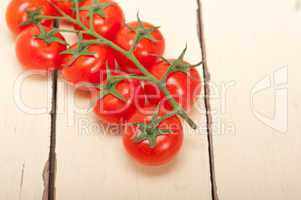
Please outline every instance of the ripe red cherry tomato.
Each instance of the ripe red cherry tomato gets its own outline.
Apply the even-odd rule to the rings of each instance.
[[[135,126],[128,125],[124,130],[123,137],[123,143],[128,153],[136,160],[141,163],[145,165],[161,165],[166,163],[173,159],[179,151],[182,145],[183,141],[183,129],[180,121],[177,116],[173,116],[166,119],[159,124],[158,128],[162,129],[166,129],[170,130],[170,132],[156,137],[156,143],[154,147],[151,147],[148,139],[144,140],[140,142],[135,141],[134,138],[140,134],[141,134],[141,130]],[[134,114],[129,121],[129,123],[145,122],[146,123],[150,121],[152,116],[152,112],[147,112],[145,113],[141,111]],[[161,117],[163,113],[160,115]]]
[[[37,37],[41,32],[38,27],[33,26],[25,30],[18,35],[16,43],[16,52],[18,60],[22,64],[25,69],[42,70],[48,71],[50,70],[59,69],[62,58],[60,53],[66,49],[66,45],[62,44],[58,42],[50,42],[48,43],[41,39],[37,38]],[[62,41],[64,41],[63,37],[60,33],[56,33],[54,36],[58,38]],[[45,31],[47,32],[51,29],[45,27]]]
[[[156,41],[152,41],[148,39],[144,38],[139,42],[135,50],[134,49],[134,54],[136,57],[144,67],[148,68],[155,64],[158,59],[158,56],[162,56],[164,52],[165,48],[165,41],[160,31],[156,30],[151,33],[151,35]],[[131,22],[125,26],[117,33],[116,40],[116,44],[122,48],[128,50],[132,47],[136,33],[130,29],[135,29],[139,26],[139,22]],[[117,54],[116,58],[122,70],[131,73],[139,74],[141,73],[132,62],[128,60],[125,56],[117,52],[115,53]],[[144,28],[154,28],[154,26],[146,22],[142,22]]]
[[[28,20],[28,15],[27,11],[34,11],[38,9],[40,9],[41,13],[44,15],[51,15],[54,13],[54,9],[51,6],[47,1],[48,0],[12,0],[8,6],[6,12],[6,18],[7,24],[12,33],[16,34],[16,35],[27,28],[32,25],[23,25],[21,24]],[[48,27],[52,25],[52,21],[50,20],[42,20],[41,24]]]
[[[187,73],[178,71],[173,72],[167,77],[167,81],[165,83],[167,88],[171,94],[178,103],[180,105],[186,110],[189,110],[193,105],[200,94],[201,90],[201,78],[199,72],[195,68],[191,68]],[[172,107],[167,99],[157,86],[150,83],[146,83],[145,87],[145,91],[148,97],[149,102],[152,104],[157,104],[163,101],[163,105],[165,109],[170,110]],[[167,70],[170,66],[170,64],[164,61],[150,67],[150,71],[157,79],[161,79],[164,75]],[[170,60],[171,63],[174,60]]]
[[[74,18],[75,18],[76,14],[75,10],[75,6],[73,2],[73,0],[49,0],[55,4],[53,5],[55,5],[65,13],[70,16]],[[80,0],[79,2],[79,6],[82,6],[84,2],[84,0]],[[56,15],[60,16],[61,14],[57,11],[56,10]],[[70,22],[64,21],[65,23],[70,24]]]
[[[74,56],[70,54],[64,54],[61,64],[63,68],[62,72],[64,79],[76,85],[84,82],[95,83],[99,83],[101,80],[101,72],[106,70],[106,68],[109,56],[108,48],[102,45],[92,45],[87,48],[88,53],[89,52],[93,54],[89,55],[82,55],[72,62]],[[70,48],[73,49],[78,48],[77,43]]]
[[[111,0],[98,0],[99,4],[105,7],[99,8],[98,13],[95,13],[93,17],[93,23],[95,31],[102,36],[108,39],[113,39],[115,36],[117,31],[123,26],[124,22],[124,15],[122,10],[119,5],[115,2]],[[80,18],[84,25],[85,25],[90,28],[90,19],[88,10],[85,9],[85,7],[92,6],[94,5],[94,0],[87,0],[82,4],[80,14]]]
[[[75,13],[73,8],[74,6],[72,1],[70,0],[49,0],[55,5],[68,15],[70,16],[74,16]],[[59,14],[58,12],[57,14]]]
[[[145,98],[144,94],[141,89],[141,85],[140,81],[134,80],[126,80],[128,79],[120,81],[115,88],[118,93],[124,98],[123,100],[111,94],[107,94],[102,98],[98,100],[94,108],[94,112],[95,112],[97,117],[103,122],[109,124],[122,124],[126,122],[132,115],[138,107],[143,106],[144,102],[145,102]],[[94,99],[99,92],[97,92],[92,95]],[[106,83],[106,81],[103,82]]]

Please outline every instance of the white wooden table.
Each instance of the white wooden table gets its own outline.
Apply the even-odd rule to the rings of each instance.
[[[125,200],[177,199],[181,200],[218,199],[233,200],[261,200],[268,199],[281,200],[285,199],[296,200],[301,199],[301,176],[299,172],[301,165],[301,125],[299,117],[301,106],[301,93],[299,77],[301,62],[301,3],[296,0],[232,0],[228,1],[214,0],[202,0],[203,33],[206,44],[207,62],[211,80],[207,86],[210,91],[210,97],[212,124],[211,128],[213,143],[209,145],[208,138],[204,92],[192,114],[200,128],[195,132],[187,127],[183,150],[175,161],[166,166],[155,168],[144,167],[133,162],[123,150],[120,137],[106,134],[91,112],[86,111],[89,104],[87,96],[75,91],[59,77],[56,102],[57,106],[55,128],[51,130],[51,114],[53,92],[51,76],[32,75],[24,73],[16,60],[14,52],[14,42],[7,29],[2,15],[0,19],[0,72],[1,76],[0,123],[0,200],[25,200],[48,199],[48,192],[55,195],[57,200],[97,200],[102,199]],[[143,19],[161,26],[167,42],[166,57],[176,57],[187,43],[188,47],[187,61],[196,62],[202,59],[198,29],[198,5],[196,0],[178,1],[164,0],[137,0],[123,1],[119,0],[129,21],[134,20],[138,9]],[[48,190],[49,169],[48,163],[50,144],[56,152],[55,189]],[[4,13],[9,0],[2,0],[0,4],[0,12]],[[51,143],[51,134],[57,144]],[[208,149],[212,150],[214,156],[210,154]],[[215,181],[217,186],[212,186]]]

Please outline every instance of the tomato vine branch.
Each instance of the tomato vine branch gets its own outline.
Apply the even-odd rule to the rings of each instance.
[[[173,108],[172,114],[177,114],[183,118],[194,130],[198,127],[195,123],[188,115],[184,110],[176,101],[172,96],[170,92],[166,87],[161,80],[159,80],[146,69],[138,60],[134,54],[134,50],[137,44],[141,39],[146,38],[152,40],[150,33],[160,27],[155,27],[155,29],[145,29],[141,23],[135,31],[136,35],[133,46],[129,51],[125,50],[110,40],[106,39],[96,32],[95,33],[92,23],[88,28],[80,19],[79,14],[80,10],[79,5],[79,0],[73,0],[74,5],[76,14],[76,19],[68,15],[54,4],[54,3],[49,0],[48,1],[62,16],[40,16],[40,19],[55,19],[68,21],[82,29],[81,33],[91,36],[95,38],[94,40],[81,41],[81,43],[86,45],[91,44],[102,44],[108,46],[122,54],[132,62],[133,62],[138,69],[142,72],[143,76],[139,76],[131,75],[118,78],[129,78],[143,80],[147,80],[157,85],[167,98]],[[178,66],[183,57],[185,53],[187,48],[186,47],[176,62],[172,64],[172,67]],[[91,19],[91,13],[94,15],[95,9],[90,9],[89,12],[91,12],[90,15]],[[138,15],[138,22],[141,21]],[[164,77],[167,78],[168,74]],[[101,5],[99,5],[101,9]],[[100,4],[102,3],[95,3]]]

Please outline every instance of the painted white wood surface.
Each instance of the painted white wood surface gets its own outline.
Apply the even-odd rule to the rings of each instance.
[[[187,128],[183,149],[176,160],[167,166],[156,168],[149,168],[139,165],[131,160],[123,149],[121,137],[110,135],[99,128],[101,124],[96,120],[93,114],[86,111],[89,104],[87,96],[80,94],[74,95],[72,88],[61,81],[59,88],[59,109],[57,125],[57,178],[56,186],[58,199],[67,199],[80,200],[87,199],[94,200],[99,199],[130,200],[141,199],[145,200],[152,199],[164,200],[169,199],[193,200],[200,199],[211,200],[210,191],[209,168],[206,133],[204,128],[197,133]],[[142,19],[161,26],[167,42],[166,57],[175,58],[181,51],[187,42],[189,47],[187,59],[192,62],[201,61],[201,53],[197,34],[196,1],[190,0],[185,2],[165,1],[132,0],[120,2],[129,21],[134,20],[138,9]],[[205,126],[205,116],[195,112],[194,116],[201,128]],[[201,111],[204,111],[204,104],[202,100],[199,103]],[[76,103],[78,110],[73,110]]]
[[[203,0],[203,5],[208,55],[208,61],[212,79],[212,84],[217,90],[212,98],[214,123],[214,142],[216,165],[216,174],[220,199],[227,200],[258,200],[269,199],[280,200],[287,199],[296,200],[301,198],[301,176],[299,172],[301,168],[301,147],[300,102],[301,94],[299,77],[301,62],[300,56],[301,48],[301,27],[300,2],[293,0],[232,0],[228,1],[212,0]],[[223,91],[223,86],[229,89]],[[250,101],[253,96],[253,103]]]
[[[2,0],[0,4],[0,11],[1,15],[0,20],[0,80],[1,84],[0,103],[0,131],[1,129],[0,138],[0,199],[7,200],[15,200],[19,199],[26,200],[41,200],[43,195],[44,188],[43,177],[43,172],[45,164],[48,159],[50,127],[50,119],[47,108],[51,103],[48,98],[51,93],[51,85],[47,80],[47,76],[24,74],[15,57],[15,46],[14,41],[6,27],[6,24],[3,17],[9,0]]]
[[[297,170],[301,168],[300,157],[300,125],[299,121],[301,91],[298,86],[301,47],[300,4],[297,0],[258,1],[238,0],[223,1],[213,0],[203,0],[203,6],[208,54],[208,61],[212,79],[212,99],[214,123],[214,142],[217,180],[220,199],[232,200],[241,199],[300,199],[301,193],[299,189],[301,178]],[[164,199],[210,199],[210,192],[207,147],[205,131],[201,130],[202,135],[190,133],[186,136],[183,150],[176,161],[163,168],[145,168],[131,161],[123,150],[119,136],[104,135],[103,131],[98,130],[99,124],[92,114],[85,111],[89,99],[83,95],[73,95],[72,88],[60,81],[57,150],[58,156],[57,179],[57,199]],[[1,83],[0,126],[1,130],[0,139],[0,199],[41,199],[44,188],[42,176],[44,167],[48,157],[50,120],[47,108],[50,104],[49,97],[51,90],[46,79],[37,76],[26,79],[21,89],[24,102],[30,107],[47,109],[38,114],[29,114],[38,110],[34,109],[24,111],[24,107],[17,106],[14,99],[14,87],[18,78],[22,71],[14,56],[14,43],[9,34],[2,17],[0,21],[0,43]],[[175,57],[187,41],[189,48],[188,61],[199,61],[200,55],[196,31],[195,1],[189,0],[184,4],[167,1],[121,1],[129,19],[134,19],[136,12],[139,8],[142,18],[160,24],[167,40],[167,57]],[[279,121],[275,123],[264,115],[273,116],[275,101],[274,94],[284,94],[288,91],[288,104],[279,104],[281,109],[287,105],[288,121],[287,130],[281,117],[285,112],[280,113]],[[273,74],[279,77],[280,87],[264,90],[260,93],[252,93],[252,89],[259,85],[264,78]],[[3,0],[0,5],[0,12],[4,13],[8,0]],[[73,107],[73,101],[84,110],[77,112]],[[205,127],[205,119],[198,119],[201,127]],[[156,3],[161,3],[164,10],[155,6]],[[200,118],[195,111],[195,119]],[[286,82],[285,68],[288,74]],[[255,99],[251,105],[251,96]],[[203,101],[199,102],[203,110]]]

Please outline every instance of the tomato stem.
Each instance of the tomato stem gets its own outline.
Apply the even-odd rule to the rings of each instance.
[[[177,114],[183,118],[190,126],[191,128],[195,129],[198,127],[195,123],[188,115],[180,105],[178,104],[164,84],[148,71],[138,60],[134,54],[135,44],[133,46],[129,51],[125,50],[110,40],[105,38],[96,32],[95,31],[91,24],[89,28],[81,22],[79,15],[79,3],[77,0],[73,3],[75,3],[76,15],[76,19],[75,19],[68,15],[62,10],[59,8],[52,2],[48,0],[50,3],[62,16],[41,16],[41,18],[48,19],[58,19],[68,21],[78,26],[82,29],[81,33],[89,35],[97,39],[96,40],[82,41],[86,43],[97,44],[103,44],[108,46],[122,54],[132,62],[133,62],[138,69],[142,72],[143,76],[137,76],[133,75],[118,77],[126,79],[129,78],[149,81],[157,85],[167,98],[171,104],[173,108],[172,114]],[[146,30],[138,29],[136,33],[135,43],[138,43],[141,38],[144,38],[144,35],[148,36],[150,30],[144,29]],[[157,30],[160,27],[156,27]],[[137,19],[140,21],[140,18]],[[183,56],[183,53],[180,55]],[[186,51],[186,47],[184,51]]]

